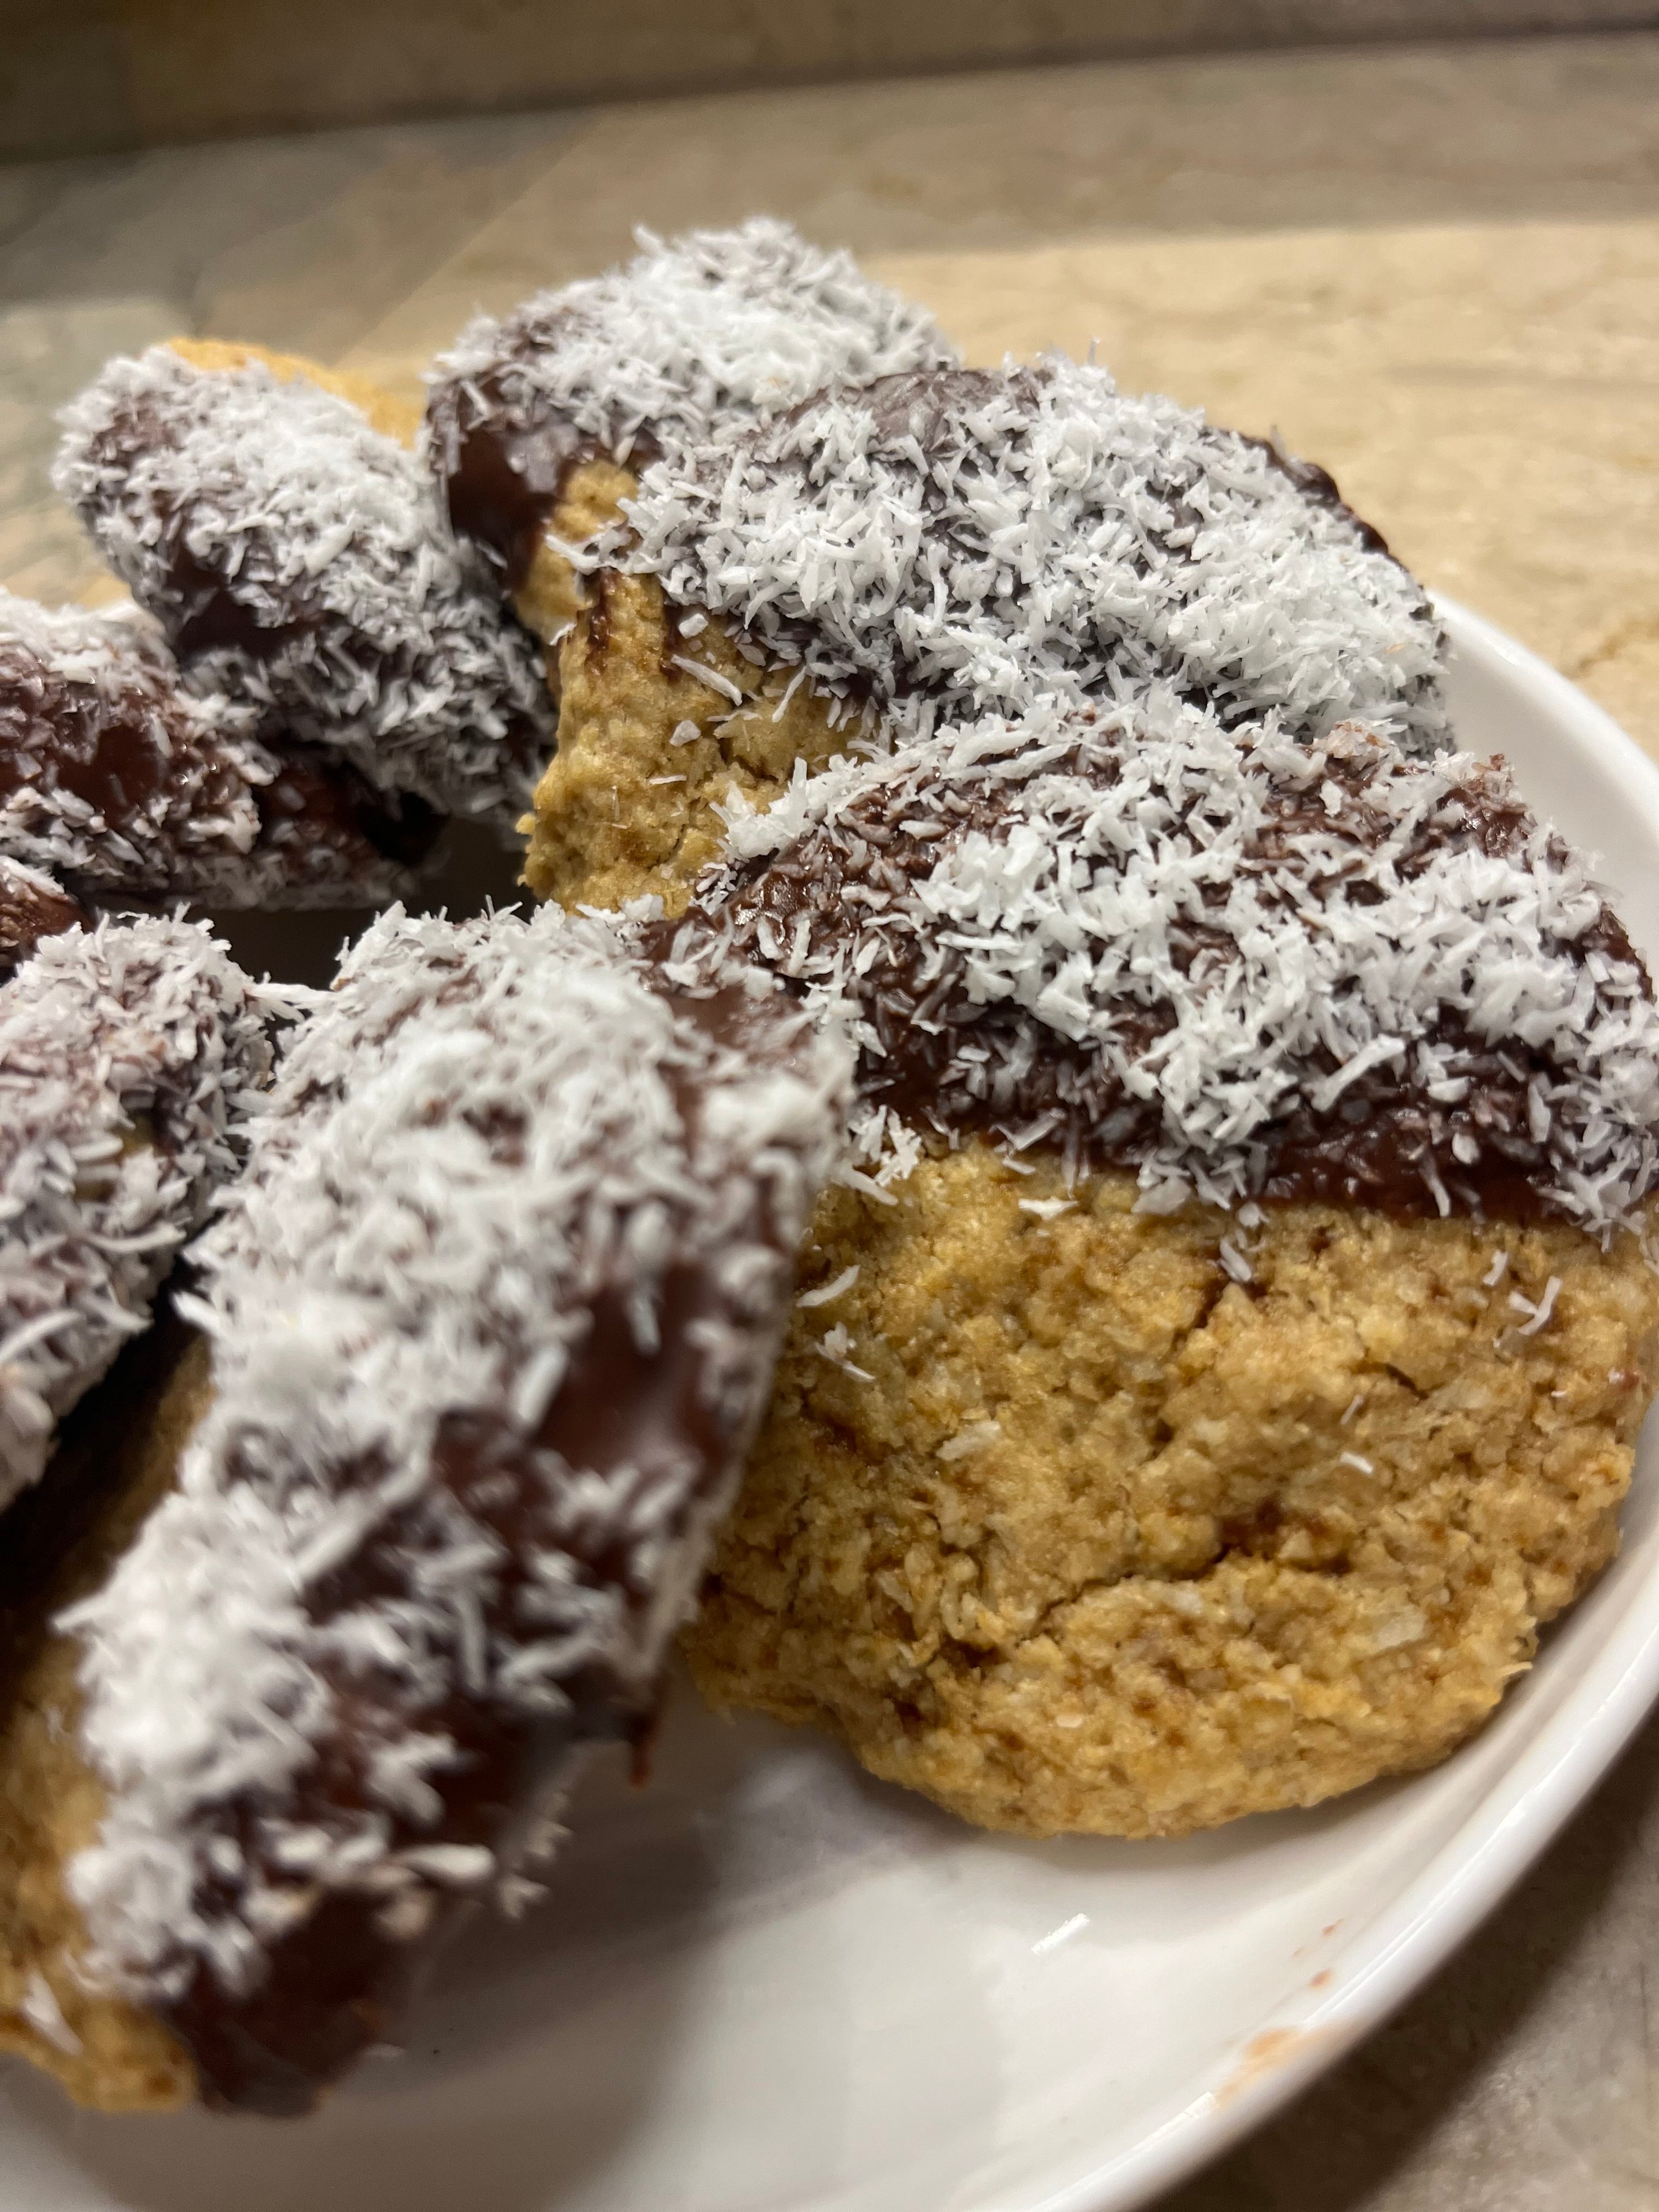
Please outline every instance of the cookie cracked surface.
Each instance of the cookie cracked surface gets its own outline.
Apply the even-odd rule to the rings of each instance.
[[[705,1696],[838,1734],[867,1768],[983,1826],[1030,1834],[1176,1835],[1259,1810],[1311,1804],[1381,1775],[1431,1765],[1479,1726],[1534,1651],[1537,1631],[1607,1564],[1656,1367],[1659,1283],[1628,1237],[1609,1254],[1571,1227],[1419,1220],[1311,1204],[1272,1208],[1250,1235],[1219,1209],[1138,1214],[1130,1176],[1107,1173],[1067,1194],[1052,1162],[1023,1176],[978,1142],[917,1166],[885,1205],[842,1189],[823,1200],[803,1257],[799,1305],[770,1411],[684,1649]]]

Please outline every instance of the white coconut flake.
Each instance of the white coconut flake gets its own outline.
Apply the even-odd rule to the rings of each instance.
[[[867,1382],[874,1381],[873,1374],[856,1364],[850,1355],[856,1347],[849,1328],[845,1323],[836,1323],[818,1342],[816,1348],[821,1357],[854,1379]]]
[[[52,1986],[37,1968],[30,1972],[19,2008],[26,2021],[46,2039],[67,2056],[78,2056],[83,2048],[82,2039],[69,2025]]]
[[[666,243],[640,230],[641,255],[621,269],[532,297],[503,319],[478,316],[433,367],[427,438],[435,465],[447,477],[457,469],[462,444],[482,421],[502,432],[509,450],[541,433],[629,461],[641,434],[699,444],[837,383],[860,384],[898,370],[953,362],[956,355],[926,313],[865,276],[848,253],[819,250],[780,222],[757,217],[733,229],[693,233]]]
[[[1509,1302],[1511,1308],[1526,1315],[1529,1317],[1516,1328],[1515,1334],[1522,1337],[1530,1337],[1541,1332],[1553,1317],[1558,1296],[1562,1286],[1560,1278],[1552,1275],[1548,1279],[1541,1298],[1535,1304],[1518,1292],[1511,1292]]]
[[[350,823],[362,785],[323,757],[259,741],[255,709],[218,696],[192,697],[156,626],[135,611],[50,610],[0,590],[0,860],[35,867],[92,907],[187,897],[222,908],[368,904],[392,896],[410,879]]]
[[[941,1462],[951,1463],[977,1453],[1000,1439],[1003,1433],[1000,1422],[994,1419],[987,1419],[964,1426],[936,1447],[935,1455]]]
[[[1233,1282],[1242,1285],[1254,1281],[1254,1272],[1247,1257],[1230,1239],[1224,1237],[1219,1242],[1218,1255],[1223,1268]]]

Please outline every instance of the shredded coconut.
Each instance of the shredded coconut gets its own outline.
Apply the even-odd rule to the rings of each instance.
[[[1439,680],[1443,638],[1420,587],[1341,503],[1322,473],[1160,398],[1121,394],[1106,370],[1052,356],[1033,370],[921,372],[821,396],[740,438],[670,437],[626,507],[629,530],[604,532],[580,557],[658,574],[671,600],[729,616],[780,661],[800,664],[823,690],[855,697],[871,687],[892,730],[908,738],[971,713],[1020,713],[1036,697],[1113,700],[1162,679],[1234,725],[1274,713],[1287,732],[1313,741],[1345,719],[1361,718],[1419,752],[1449,744]]]
[[[73,2057],[82,2049],[82,2040],[67,2022],[53,1989],[38,1968],[30,1972],[20,2008],[22,2015],[39,2033],[61,2051]]]
[[[409,875],[369,841],[360,823],[371,793],[356,775],[313,750],[297,754],[256,738],[254,710],[221,697],[196,698],[181,688],[178,669],[156,627],[136,611],[51,611],[0,590],[0,856],[43,871],[92,906],[186,896],[221,908],[369,903],[392,896]]]
[[[1036,1141],[1139,1165],[1144,1209],[1170,1212],[1195,1194],[1224,1206],[1279,1190],[1277,1161],[1291,1145],[1319,1189],[1364,1204],[1370,1181],[1405,1178],[1438,1210],[1481,1211],[1482,1193],[1522,1177],[1569,1218],[1597,1231],[1626,1221],[1659,1171],[1659,1023],[1646,977],[1583,860],[1525,811],[1501,766],[1458,756],[1418,762],[1352,728],[1308,746],[1272,728],[1231,733],[1196,708],[1156,693],[1109,713],[1036,712],[945,731],[899,754],[802,773],[766,815],[732,814],[726,864],[704,878],[676,951],[690,958],[703,929],[799,981],[812,1002],[854,1006],[861,1050],[860,1154],[881,1183],[908,1170],[902,1133],[979,1122],[1018,1152]],[[1335,815],[1321,793],[1330,783],[1345,794]]]
[[[937,1446],[935,1455],[942,1462],[950,1463],[977,1453],[999,1439],[1003,1434],[1000,1422],[994,1419],[988,1419],[966,1425]]]
[[[281,1937],[325,1893],[356,1895],[386,1941],[413,1940],[433,1923],[441,1893],[494,1891],[512,1864],[513,1834],[446,1833],[451,1790],[465,1790],[468,1759],[453,1737],[469,1711],[488,1717],[485,1740],[563,1744],[645,1709],[762,1406],[790,1296],[793,1248],[841,1138],[847,1050],[762,976],[710,969],[692,997],[671,995],[608,921],[548,909],[458,926],[390,910],[348,956],[337,984],[287,1054],[245,1175],[197,1251],[206,1288],[187,1310],[213,1338],[215,1400],[165,1500],[103,1588],[66,1622],[83,1641],[84,1746],[111,1799],[100,1838],[71,1869],[97,1977],[151,1996],[177,1994],[203,1960],[233,1997],[258,1988]],[[607,1383],[608,1328],[640,1366],[637,1381]],[[651,1384],[659,1355],[684,1384]],[[581,1444],[620,1418],[620,1443]]]
[[[641,230],[641,255],[623,268],[528,299],[504,319],[478,316],[434,366],[427,434],[435,464],[445,476],[454,474],[466,438],[486,420],[510,443],[562,428],[592,451],[627,462],[640,441],[677,437],[694,445],[841,380],[856,385],[898,370],[952,362],[956,355],[926,313],[863,276],[849,254],[818,250],[783,223],[759,217],[732,230],[694,233],[666,244]]]
[[[0,1506],[40,1476],[58,1419],[106,1370],[126,1340],[146,1327],[151,1301],[185,1238],[204,1219],[210,1195],[236,1166],[235,1136],[270,1069],[269,1024],[293,999],[249,981],[204,927],[143,919],[46,939],[0,994]]]
[[[1559,1279],[1553,1274],[1547,1280],[1542,1297],[1535,1304],[1518,1292],[1511,1292],[1509,1302],[1511,1308],[1528,1316],[1528,1319],[1517,1328],[1515,1333],[1520,1337],[1530,1337],[1540,1332],[1553,1318],[1557,1298],[1562,1285]]]
[[[69,408],[52,480],[141,605],[161,622],[195,690],[252,706],[264,729],[338,750],[380,790],[414,793],[440,810],[489,820],[510,832],[550,744],[554,716],[537,647],[502,610],[493,580],[476,551],[454,539],[426,467],[343,399],[301,379],[283,381],[258,362],[231,371],[203,371],[166,346],[112,362]]]

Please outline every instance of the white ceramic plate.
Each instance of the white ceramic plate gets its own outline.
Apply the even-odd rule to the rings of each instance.
[[[1649,1431],[1616,1565],[1558,1631],[1486,1733],[1431,1775],[1371,1789],[1313,1814],[1261,1818],[1182,1844],[1018,1843],[980,1835],[862,1776],[828,1743],[758,1723],[724,1726],[677,1694],[648,1790],[631,1792],[618,1771],[595,1771],[579,1798],[552,1901],[528,1923],[478,1929],[413,2022],[406,2056],[368,2066],[320,2118],[302,2123],[101,2119],[73,2113],[49,2085],[15,2068],[0,2080],[0,2204],[15,2212],[1125,2212],[1222,2148],[1377,2023],[1493,1904],[1602,1773],[1659,1690],[1659,1444]],[[1541,664],[1470,615],[1446,609],[1458,651],[1452,688],[1463,742],[1510,756],[1528,796],[1603,860],[1638,945],[1659,951],[1659,773],[1601,713]]]

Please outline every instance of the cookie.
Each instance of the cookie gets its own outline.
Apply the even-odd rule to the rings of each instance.
[[[1073,707],[1173,689],[1229,728],[1263,721],[1305,743],[1351,718],[1421,754],[1449,743],[1439,676],[1444,641],[1425,593],[1318,469],[1162,400],[1121,394],[1104,370],[1052,357],[1031,370],[922,369],[817,396],[742,434],[701,440],[669,432],[619,524],[578,551],[593,600],[561,646],[562,742],[537,792],[526,880],[540,894],[570,901],[657,892],[672,905],[719,845],[720,808],[771,803],[797,757],[814,769],[835,752],[923,738],[944,719],[1020,713],[1039,697]],[[615,788],[614,827],[604,821],[606,784]],[[768,764],[758,777],[744,757],[759,746]]]
[[[50,1459],[56,1423],[107,1370],[125,1341],[147,1327],[151,1302],[184,1242],[204,1221],[212,1196],[236,1167],[238,1134],[270,1070],[271,1024],[285,1011],[283,994],[250,981],[205,928],[157,918],[47,937],[0,993],[0,1509],[41,1476]]]
[[[382,796],[346,763],[316,749],[260,739],[252,711],[218,696],[192,696],[155,628],[137,614],[51,610],[0,591],[0,858],[49,878],[62,910],[56,927],[69,926],[79,911],[191,901],[222,909],[339,906],[384,901],[409,890],[441,828],[440,817],[417,799]],[[21,917],[6,929],[16,949],[40,935],[50,915],[35,900],[27,939]]]
[[[1612,1557],[1636,1438],[1659,1370],[1659,1284],[1632,1237],[1609,1252],[1571,1227],[1416,1219],[1306,1202],[1270,1207],[1251,1233],[1219,1208],[1146,1215],[1134,1177],[1109,1171],[1069,1184],[1051,1160],[1024,1176],[980,1140],[915,1167],[883,1204],[837,1190],[822,1206],[802,1258],[801,1297],[768,1419],[683,1649],[708,1700],[830,1730],[876,1776],[917,1790],[975,1825],[1022,1834],[1180,1835],[1255,1812],[1310,1805],[1376,1778],[1431,1765],[1480,1725],[1535,1653],[1538,1632]]]
[[[0,1811],[18,1872],[0,1987],[16,1990],[9,2037],[85,2101],[113,2108],[189,2099],[268,2113],[304,2111],[397,2021],[441,1941],[481,1901],[518,1906],[584,1747],[649,1730],[661,1672],[763,1406],[800,1231],[840,1139],[848,1054],[763,976],[713,960],[695,984],[672,983],[623,932],[549,911],[458,926],[392,911],[368,931],[284,1058],[240,1182],[192,1256],[202,1280],[180,1308],[213,1347],[161,1401],[178,1473],[145,1460],[133,1480],[164,1495],[134,1532],[125,1487],[88,1534],[79,1601],[36,1632],[0,1748]]]
[[[1647,976],[1583,861],[1526,810],[1500,767],[1459,755],[1421,761],[1351,727],[1310,746],[1155,693],[1133,706],[977,722],[799,781],[769,814],[741,820],[674,937],[679,959],[715,942],[786,976],[807,1005],[851,1007],[861,1049],[854,1125],[860,1170],[820,1207],[775,1398],[686,1652],[712,1698],[832,1726],[866,1764],[985,1825],[1030,1832],[1170,1833],[1321,1797],[1443,1756],[1530,1659],[1538,1630],[1611,1555],[1636,1434],[1659,1376],[1659,1286],[1644,1252],[1659,1161],[1659,1025]]]
[[[382,792],[410,794],[440,811],[487,822],[509,835],[551,739],[552,719],[534,643],[504,612],[477,555],[453,538],[425,465],[323,381],[234,348],[230,365],[206,367],[174,347],[157,346],[137,359],[114,360],[68,410],[52,480],[143,608],[159,623],[192,689],[253,710],[258,734],[327,748]]]
[[[90,915],[46,872],[0,854],[0,982],[6,981],[43,938],[67,930],[88,926]]]

